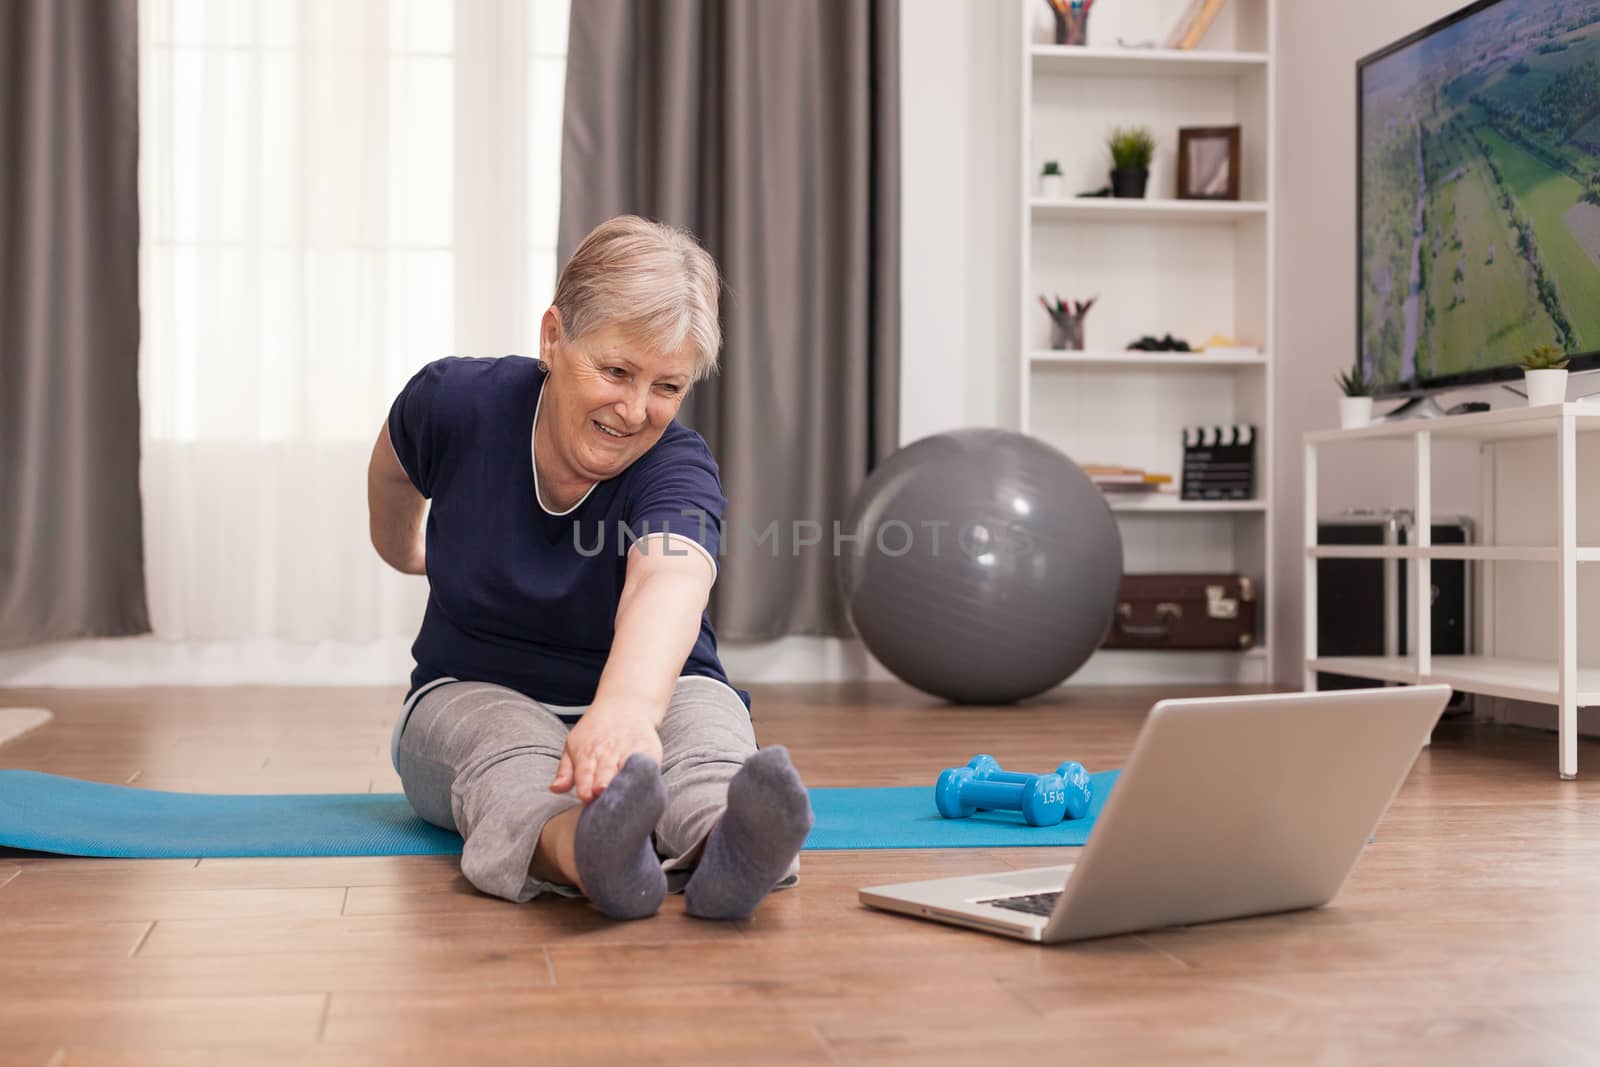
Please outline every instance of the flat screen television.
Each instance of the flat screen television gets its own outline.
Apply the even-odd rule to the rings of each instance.
[[[1571,371],[1600,368],[1600,0],[1482,0],[1358,61],[1358,360],[1378,396],[1421,396],[1441,390],[1520,378],[1519,360],[1537,345],[1552,345],[1571,357]]]

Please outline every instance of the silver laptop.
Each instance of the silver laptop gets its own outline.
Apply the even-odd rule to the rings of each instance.
[[[1335,897],[1435,725],[1452,690],[1446,685],[1160,701],[1154,708],[1077,864],[864,888],[859,899],[869,906],[1034,941],[1057,942],[1316,907]]]

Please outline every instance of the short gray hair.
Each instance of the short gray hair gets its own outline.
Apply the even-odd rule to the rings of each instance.
[[[715,372],[722,341],[718,317],[721,280],[715,261],[687,230],[632,215],[622,215],[601,223],[584,238],[561,271],[554,298],[567,339],[575,340],[594,330],[615,325],[635,339],[669,353],[691,344],[695,353],[694,382]]]

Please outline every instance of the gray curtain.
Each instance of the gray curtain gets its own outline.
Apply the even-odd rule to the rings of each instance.
[[[139,486],[138,123],[136,0],[0,0],[0,288],[0,648],[82,636],[122,635],[149,631],[144,582]]]
[[[698,235],[723,269],[723,361],[720,376],[697,385],[679,418],[705,435],[722,469],[731,546],[713,595],[712,615],[724,639],[766,639],[789,634],[844,635],[850,626],[833,578],[833,523],[843,519],[870,466],[897,446],[899,321],[898,0],[583,0],[572,5],[565,100],[559,250],[562,263],[592,226],[616,214],[633,213],[686,227]],[[823,544],[798,549],[795,522],[817,523]],[[757,544],[753,535],[778,522],[779,540]]]

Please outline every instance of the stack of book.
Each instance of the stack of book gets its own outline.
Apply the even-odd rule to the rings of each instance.
[[[1197,426],[1184,428],[1184,454],[1181,498],[1188,501],[1253,499],[1256,467],[1255,427],[1251,425]]]
[[[1171,474],[1151,473],[1139,468],[1090,464],[1083,468],[1097,487],[1108,493],[1154,493],[1175,491]]]

